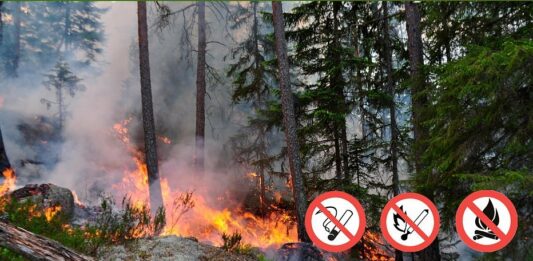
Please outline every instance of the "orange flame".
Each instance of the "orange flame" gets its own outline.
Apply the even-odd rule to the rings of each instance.
[[[74,199],[74,203],[79,206],[84,206],[84,204],[80,201],[78,196],[76,192],[75,191],[71,191]]]
[[[297,241],[296,227],[293,223],[290,214],[281,210],[273,212],[265,217],[259,217],[245,210],[241,207],[220,207],[225,201],[212,198],[196,193],[192,196],[194,201],[194,206],[185,211],[182,207],[176,206],[185,192],[171,189],[167,179],[163,177],[160,180],[166,215],[167,224],[163,231],[163,235],[193,236],[202,241],[214,244],[223,244],[222,234],[241,233],[243,243],[266,248],[271,247],[278,247],[283,243]],[[113,185],[112,188],[116,191],[130,196],[134,207],[141,207],[148,204],[149,200],[147,167],[143,159],[143,154],[136,149],[129,141],[127,124],[132,120],[130,118],[113,126],[116,135],[126,146],[132,157],[135,168],[125,170],[121,182]],[[249,178],[258,175],[254,173],[248,173]]]
[[[167,144],[171,144],[171,142],[172,142],[170,138],[165,136],[158,136],[157,138],[163,142],[163,143]]]
[[[15,187],[16,179],[15,173],[14,173],[13,169],[9,168],[7,169],[6,169],[2,172],[4,179],[3,185],[2,183],[0,186],[0,196],[4,195]]]
[[[61,211],[61,206],[51,206],[53,207],[49,207],[44,210],[44,214],[46,218],[46,219],[49,223],[57,213]]]

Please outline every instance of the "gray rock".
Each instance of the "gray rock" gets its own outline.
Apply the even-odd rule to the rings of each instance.
[[[158,237],[151,239],[140,239],[125,245],[112,246],[101,249],[98,254],[98,260],[105,261],[183,261],[210,260],[217,261],[248,261],[257,260],[257,258],[250,256],[231,253],[216,247],[203,244],[189,238],[185,238],[174,236],[166,236],[164,237]]]
[[[308,243],[299,242],[295,243],[286,243],[276,252],[274,260],[277,261],[319,261],[334,260],[338,261],[347,260],[349,259],[343,254],[339,254],[326,252],[319,249],[312,244]]]
[[[69,218],[73,217],[75,207],[74,198],[71,191],[68,189],[51,184],[43,184],[39,185],[35,184],[30,184],[16,190],[11,193],[11,197],[21,202],[30,201],[37,205],[38,208],[45,209],[49,207],[60,206],[61,208],[61,212]]]

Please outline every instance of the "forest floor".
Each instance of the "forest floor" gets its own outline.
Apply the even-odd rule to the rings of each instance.
[[[139,239],[129,243],[122,245],[111,246],[102,248],[97,255],[99,260],[114,260],[118,261],[127,260],[148,260],[159,261],[189,260],[238,261],[245,261],[260,260],[257,255],[249,254],[240,254],[224,250],[218,247],[200,243],[196,239],[192,238],[171,236]]]

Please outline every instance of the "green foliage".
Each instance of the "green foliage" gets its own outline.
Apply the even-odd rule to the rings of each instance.
[[[80,83],[82,79],[78,78],[70,69],[69,64],[60,58],[49,74],[45,74],[46,79],[43,83],[46,88],[55,92],[56,99],[52,100],[41,98],[41,103],[45,104],[48,110],[52,106],[56,106],[58,110],[57,114],[60,130],[64,124],[67,114],[66,95],[73,97],[77,92],[85,90],[85,86]]]
[[[230,234],[223,233],[222,236],[223,241],[223,245],[220,247],[223,249],[227,251],[228,251],[245,255],[254,256],[260,258],[261,254],[256,254],[259,252],[258,249],[253,247],[249,244],[245,244],[241,242],[242,238],[241,234],[240,233],[236,233]]]
[[[236,233],[230,234],[223,233],[222,236],[223,242],[223,246],[222,244],[221,248],[228,251],[234,251],[239,248],[240,248],[241,244],[242,237],[240,233]]]
[[[435,116],[426,123],[431,129],[430,149],[425,154],[426,161],[440,173],[482,173],[487,174],[504,169],[511,171],[526,171],[532,165],[533,147],[530,134],[533,130],[533,126],[530,122],[530,113],[533,108],[531,92],[533,81],[533,74],[529,69],[533,64],[533,41],[507,41],[498,49],[476,46],[471,47],[467,56],[440,68],[438,87],[432,95],[435,105],[432,109]]]
[[[133,205],[130,198],[124,197],[122,201],[122,208],[117,213],[114,201],[108,198],[103,198],[101,205],[102,211],[94,225],[94,229],[98,231],[99,237],[103,242],[101,243],[117,243],[119,244],[136,238],[152,236],[160,234],[166,223],[165,216],[165,208],[159,208],[152,219],[150,211],[145,205],[138,207]]]
[[[4,4],[2,12],[11,15],[13,19],[3,24],[4,39],[0,49],[0,56],[8,74],[12,73],[16,75],[17,63],[21,66],[36,67],[46,67],[57,60],[57,56],[72,57],[76,65],[91,65],[103,51],[102,46],[104,39],[103,27],[101,17],[108,9],[97,7],[93,2],[10,2]],[[17,25],[19,29],[17,34]]]
[[[500,45],[492,43],[487,46],[472,45],[468,47],[465,56],[435,69],[436,87],[427,93],[432,105],[426,112],[433,116],[424,123],[429,129],[428,149],[423,155],[423,161],[426,167],[425,171],[416,175],[413,180],[417,190],[434,192],[438,201],[442,203],[441,213],[442,227],[448,230],[452,229],[456,209],[464,197],[473,191],[484,189],[503,191],[515,204],[522,226],[512,242],[503,252],[511,255],[525,248],[530,248],[531,244],[520,240],[531,232],[531,228],[527,226],[533,198],[530,189],[533,185],[533,149],[531,115],[533,108],[533,73],[530,69],[533,65],[533,41],[508,39],[504,41],[500,39]]]
[[[116,210],[114,202],[108,198],[102,198],[101,208],[103,212],[99,213],[96,223],[83,227],[76,227],[69,225],[69,219],[60,211],[50,219],[46,217],[41,209],[37,209],[36,205],[32,201],[20,202],[12,200],[6,203],[0,212],[0,216],[5,216],[8,222],[14,225],[25,229],[29,231],[57,241],[66,246],[82,253],[89,255],[95,255],[100,247],[111,244],[120,244],[141,237],[146,237],[160,234],[165,225],[165,211],[162,207],[156,212],[155,217],[151,217],[150,211],[145,205],[140,208],[133,206],[129,198],[124,198],[122,202],[122,210]],[[23,260],[19,255],[0,247],[0,259],[5,258],[9,260]]]
[[[26,261],[27,259],[5,248],[1,247],[0,248],[0,260],[19,261]]]
[[[41,209],[37,209],[35,204],[31,201],[23,202],[17,202],[11,199],[0,212],[0,216],[5,216],[8,222],[14,225],[25,229],[34,233],[39,234],[51,239],[55,240],[68,247],[86,254],[94,254],[96,250],[93,239],[96,231],[90,228],[85,229],[73,227],[68,225],[68,218],[60,211],[49,220],[48,220]],[[0,257],[6,257],[13,258],[18,261],[18,255],[12,253],[6,249],[0,248]]]
[[[84,86],[79,84],[82,79],[78,77],[71,71],[70,66],[61,58],[56,64],[49,74],[45,74],[46,79],[43,83],[48,90],[56,89],[56,91],[60,89],[73,98],[77,91],[82,91],[86,88]]]

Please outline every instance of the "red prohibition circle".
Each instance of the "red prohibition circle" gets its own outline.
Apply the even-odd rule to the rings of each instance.
[[[320,248],[326,251],[333,252],[342,252],[347,250],[351,248],[362,238],[366,225],[366,219],[363,207],[356,198],[349,194],[344,192],[338,191],[332,191],[321,194],[312,201],[307,210],[305,218],[305,225],[306,231],[313,243]],[[332,198],[341,198],[347,201],[353,205],[356,209],[359,220],[359,226],[356,231],[355,235],[353,235],[347,243],[340,245],[330,245],[320,240],[315,233],[312,228],[312,218],[315,208],[325,200]]]
[[[380,225],[382,233],[387,242],[395,248],[404,252],[417,252],[422,250],[429,246],[437,237],[440,226],[440,219],[438,211],[435,205],[426,197],[420,194],[408,192],[399,195],[393,198],[387,203],[383,209],[380,220]],[[415,199],[423,202],[430,210],[434,218],[434,227],[431,233],[424,242],[418,245],[412,246],[403,245],[396,241],[392,237],[387,229],[387,223],[386,217],[390,211],[394,211],[392,208],[397,202],[405,199]]]
[[[511,242],[516,232],[518,225],[518,219],[517,212],[512,202],[503,194],[499,192],[491,190],[481,190],[483,191],[478,191],[471,194],[464,199],[460,205],[456,213],[456,229],[459,236],[465,244],[474,250],[481,252],[493,252],[501,249]],[[509,212],[511,223],[507,234],[496,243],[489,245],[480,244],[476,242],[467,235],[463,224],[463,220],[466,209],[470,207],[471,204],[475,205],[474,201],[480,198],[484,198],[487,197],[496,199],[503,203]]]

